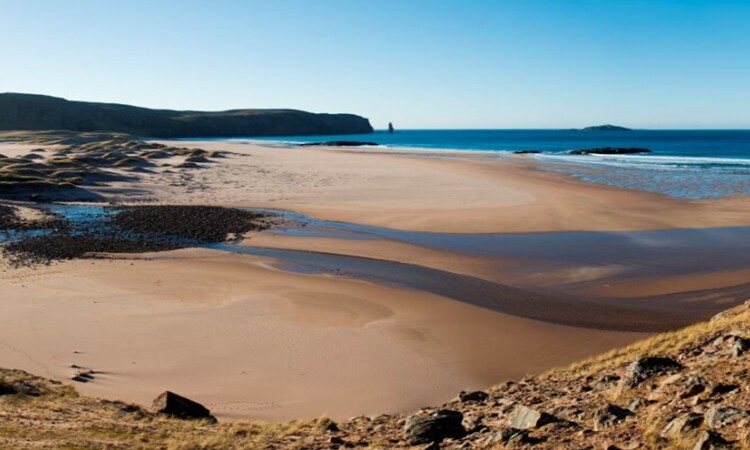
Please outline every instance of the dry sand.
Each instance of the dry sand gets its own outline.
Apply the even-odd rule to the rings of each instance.
[[[14,269],[0,274],[0,365],[65,380],[73,374],[72,364],[101,371],[92,382],[77,386],[85,393],[145,403],[167,388],[206,404],[222,418],[257,418],[273,420],[330,415],[337,418],[409,410],[446,401],[462,389],[478,388],[564,364],[636,340],[643,334],[579,329],[524,319],[485,310],[430,294],[331,276],[293,274],[276,269],[272,260],[200,250],[181,250],[129,261],[74,261],[37,269]],[[409,153],[316,148],[288,149],[241,143],[170,142],[174,145],[229,151],[239,154],[194,171],[145,175],[142,184],[97,189],[112,199],[251,206],[293,210],[320,218],[415,230],[453,232],[522,232],[642,229],[750,224],[748,198],[707,201],[687,201],[589,184],[543,170],[524,157],[495,158],[485,155]],[[502,269],[515,261],[492,261],[393,242],[363,243],[336,240],[280,238],[262,235],[250,236],[249,243],[365,256],[413,263],[495,280],[506,280]],[[731,283],[738,277],[713,277],[709,287]],[[9,155],[26,148],[0,145],[0,153]],[[648,292],[667,292],[662,284],[652,281]],[[684,279],[689,290],[703,285]]]
[[[288,209],[320,218],[410,230],[477,233],[500,232],[534,232],[580,230],[631,230],[738,225],[750,225],[750,197],[701,201],[674,199],[655,194],[624,190],[580,181],[567,175],[540,170],[540,164],[524,156],[501,157],[478,153],[349,150],[328,148],[287,148],[235,142],[187,142],[162,141],[166,144],[235,152],[246,156],[228,158],[210,168],[191,172],[191,187],[180,186],[183,175],[173,174],[170,182],[177,186],[165,186],[163,176],[159,176],[161,187],[153,194],[162,200]]]

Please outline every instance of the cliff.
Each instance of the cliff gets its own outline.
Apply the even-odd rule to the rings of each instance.
[[[73,101],[55,97],[29,94],[3,93],[0,97],[0,130],[67,130],[79,132],[105,131],[126,133],[143,136],[166,138],[206,137],[263,136],[326,135],[370,133],[374,130],[367,119],[353,114],[321,114],[289,109],[243,109],[215,112],[158,110],[119,104],[97,103]]]

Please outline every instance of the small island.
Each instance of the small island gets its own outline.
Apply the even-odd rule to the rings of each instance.
[[[632,131],[632,129],[620,126],[613,125],[609,124],[604,124],[606,125],[590,126],[581,129],[581,131]]]

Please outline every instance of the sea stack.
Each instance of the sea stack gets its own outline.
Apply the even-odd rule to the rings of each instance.
[[[389,122],[388,127],[388,133],[393,133],[394,131],[394,130],[393,126],[391,122]]]

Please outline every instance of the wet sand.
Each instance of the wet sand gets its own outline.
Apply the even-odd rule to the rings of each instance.
[[[630,279],[616,278],[620,268],[578,261],[556,268],[512,254],[482,255],[394,240],[352,240],[250,233],[243,244],[373,258],[418,266],[414,273],[435,268],[482,281],[505,309],[482,307],[480,296],[461,291],[448,298],[446,290],[421,290],[394,285],[393,280],[358,280],[337,271],[301,273],[285,270],[284,261],[262,256],[236,255],[208,250],[178,250],[125,261],[75,261],[34,269],[8,269],[0,274],[0,345],[5,365],[68,381],[72,364],[101,371],[92,382],[75,386],[90,394],[145,403],[167,388],[208,405],[221,418],[256,418],[274,420],[330,415],[337,418],[409,410],[450,400],[459,390],[479,388],[548,369],[637,340],[647,334],[625,331],[611,308],[587,318],[575,295],[624,304],[656,305],[659,313],[678,317],[688,304],[689,319],[703,317],[743,296],[743,270],[734,266],[718,275],[710,261],[686,277],[666,272]],[[574,230],[638,230],[750,225],[747,197],[709,201],[686,201],[585,183],[561,174],[546,172],[522,156],[497,160],[487,155],[434,154],[313,148],[299,149],[273,148],[241,143],[179,142],[175,144],[237,153],[194,172],[144,174],[140,182],[95,188],[97,193],[114,200],[276,208],[306,213],[318,218],[408,230],[462,233],[532,233]],[[570,318],[572,326],[529,319],[507,305],[529,308],[529,302],[537,302],[531,310]],[[610,320],[610,331],[584,326],[603,318]],[[2,155],[29,150],[0,145]],[[658,315],[648,315],[642,321],[663,324]]]
[[[75,386],[84,393],[148,404],[157,393],[167,389],[181,392],[207,405],[221,418],[248,417],[275,420],[330,415],[335,418],[402,411],[449,399],[462,389],[479,389],[503,380],[521,377],[638,339],[644,334],[580,329],[518,318],[478,308],[431,294],[327,276],[291,274],[274,269],[268,260],[201,250],[183,250],[151,255],[149,260],[119,261],[76,261],[0,277],[0,288],[4,297],[0,322],[3,365],[66,381],[74,374],[71,364],[100,372],[93,381]]]

